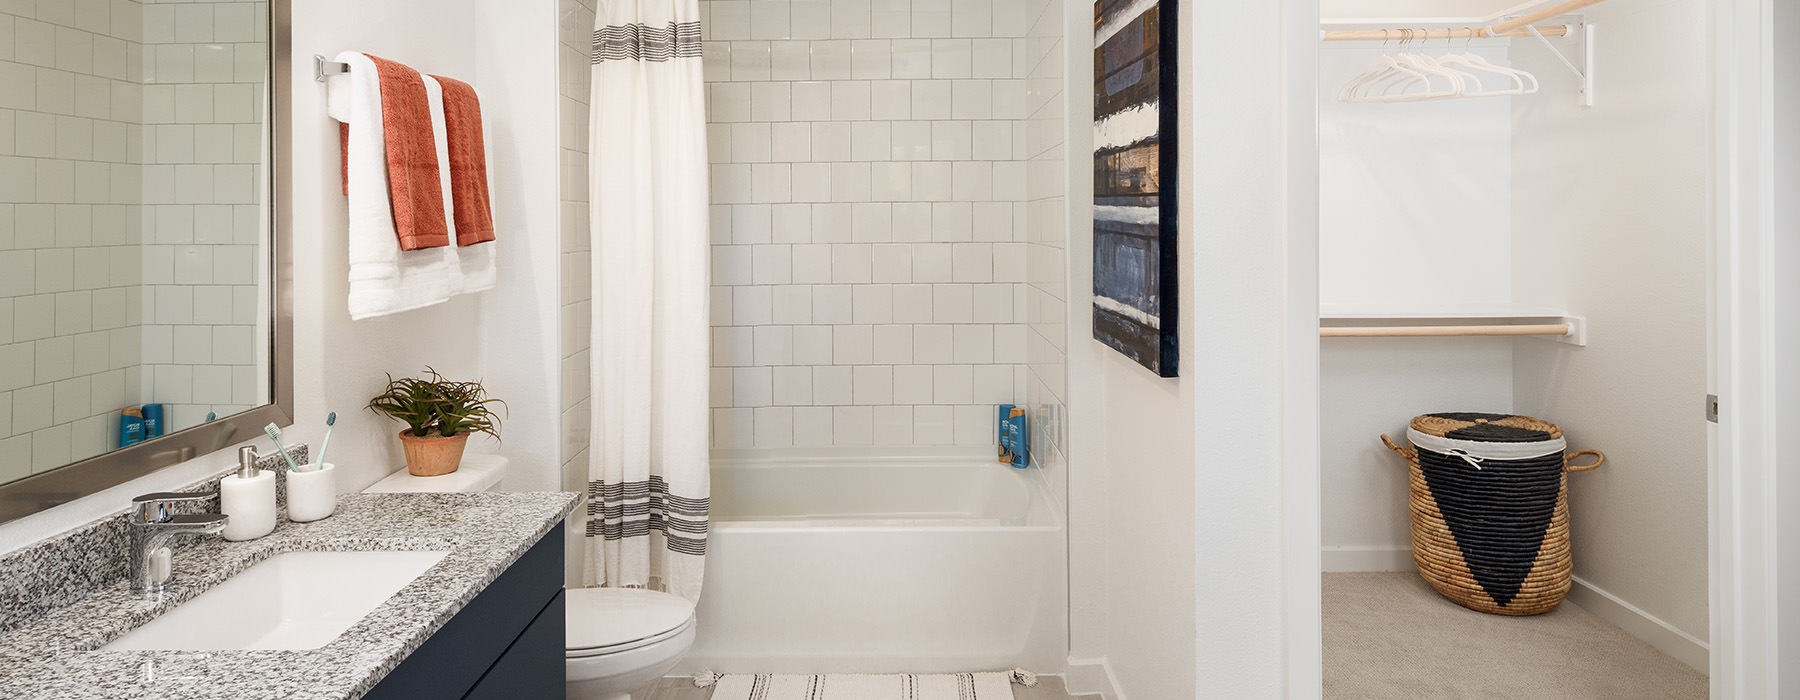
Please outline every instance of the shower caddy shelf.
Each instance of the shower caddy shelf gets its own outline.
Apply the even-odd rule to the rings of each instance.
[[[1477,305],[1452,308],[1367,308],[1326,305],[1320,311],[1320,338],[1467,337],[1536,337],[1576,346],[1587,345],[1587,323],[1585,318],[1562,311],[1510,305]]]

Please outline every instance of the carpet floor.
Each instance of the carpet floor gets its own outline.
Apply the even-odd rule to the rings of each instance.
[[[1397,698],[1429,698],[1436,700],[1706,700],[1709,690],[1707,677],[1568,602],[1549,614],[1517,618],[1471,612],[1441,597],[1414,573],[1337,573],[1324,576],[1324,696],[1326,700],[1393,700]]]

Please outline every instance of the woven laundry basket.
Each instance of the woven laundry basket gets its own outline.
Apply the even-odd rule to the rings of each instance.
[[[1409,461],[1411,526],[1414,557],[1419,573],[1441,594],[1464,607],[1487,613],[1518,616],[1542,614],[1555,608],[1570,590],[1572,571],[1566,473],[1593,470],[1605,463],[1600,451],[1586,450],[1567,454],[1562,432],[1557,425],[1531,417],[1478,413],[1444,413],[1416,416],[1408,432],[1410,447],[1400,447],[1384,434],[1381,441]],[[1573,465],[1583,455],[1595,458],[1591,464]]]

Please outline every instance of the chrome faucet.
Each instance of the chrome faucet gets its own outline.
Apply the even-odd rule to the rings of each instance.
[[[168,547],[170,540],[180,535],[220,536],[227,522],[228,516],[216,513],[177,515],[172,513],[176,504],[206,501],[218,496],[217,492],[205,493],[155,493],[142,495],[133,499],[133,511],[129,523],[129,573],[132,593],[153,593],[162,591],[172,577],[172,553]]]

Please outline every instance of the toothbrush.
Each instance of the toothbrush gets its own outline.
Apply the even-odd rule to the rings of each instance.
[[[291,456],[282,444],[280,438],[281,432],[278,426],[273,423],[269,423],[264,429],[265,433],[271,438],[280,453],[289,466],[291,471],[298,472],[299,468]]]
[[[333,428],[337,419],[337,414],[333,411],[328,414],[326,422],[327,426],[327,430],[321,444],[318,456],[314,461],[315,468],[320,469],[326,464],[325,458],[328,448]]]

